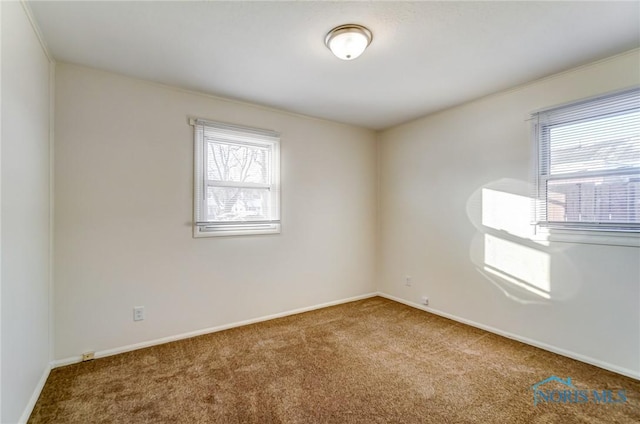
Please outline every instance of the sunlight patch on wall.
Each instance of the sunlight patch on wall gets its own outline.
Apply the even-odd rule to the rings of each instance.
[[[482,225],[497,230],[504,231],[515,236],[526,239],[533,239],[535,235],[535,226],[532,221],[532,215],[534,208],[532,197],[507,192],[490,188],[482,188]]]
[[[550,279],[550,258],[549,254],[523,245],[499,238],[489,234],[484,234],[484,270],[499,277],[505,281],[529,292],[537,295],[546,299],[550,299],[551,284]]]
[[[466,211],[470,222],[477,230],[471,241],[469,250],[470,258],[477,270],[493,287],[501,292],[506,298],[523,305],[545,304],[567,300],[575,296],[580,288],[580,279],[570,278],[580,272],[565,251],[571,248],[571,244],[550,242],[545,234],[538,233],[534,223],[535,201],[532,195],[533,185],[525,181],[508,178],[504,178],[481,185],[467,199]]]

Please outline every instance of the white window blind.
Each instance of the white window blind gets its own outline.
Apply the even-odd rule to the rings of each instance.
[[[202,120],[191,120],[194,127],[195,176],[194,199],[195,219],[194,236],[229,235],[275,233],[280,231],[279,196],[279,134],[275,132]]]
[[[533,115],[535,135],[538,149],[537,220],[539,224],[553,228],[640,232],[640,88],[633,89],[538,112]]]

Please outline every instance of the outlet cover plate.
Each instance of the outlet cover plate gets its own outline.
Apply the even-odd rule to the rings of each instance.
[[[144,306],[136,306],[138,307],[134,307],[133,318],[134,321],[141,321],[145,319]]]

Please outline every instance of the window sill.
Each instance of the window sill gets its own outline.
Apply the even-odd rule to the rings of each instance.
[[[562,229],[538,227],[536,239],[551,242],[604,245],[615,246],[633,247],[640,248],[640,233],[607,231],[591,230]]]
[[[274,225],[261,227],[249,226],[246,228],[240,228],[236,227],[231,229],[218,228],[214,229],[208,229],[205,227],[194,225],[193,230],[193,237],[196,238],[230,236],[260,235],[269,234],[279,234],[281,231],[280,224]]]

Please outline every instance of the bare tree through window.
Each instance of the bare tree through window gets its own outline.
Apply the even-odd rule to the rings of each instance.
[[[207,205],[208,214],[213,220],[220,221],[255,220],[268,220],[269,204],[269,194],[270,176],[268,172],[269,166],[270,153],[268,148],[257,146],[236,145],[228,143],[208,142],[208,163],[207,172],[208,176]]]

